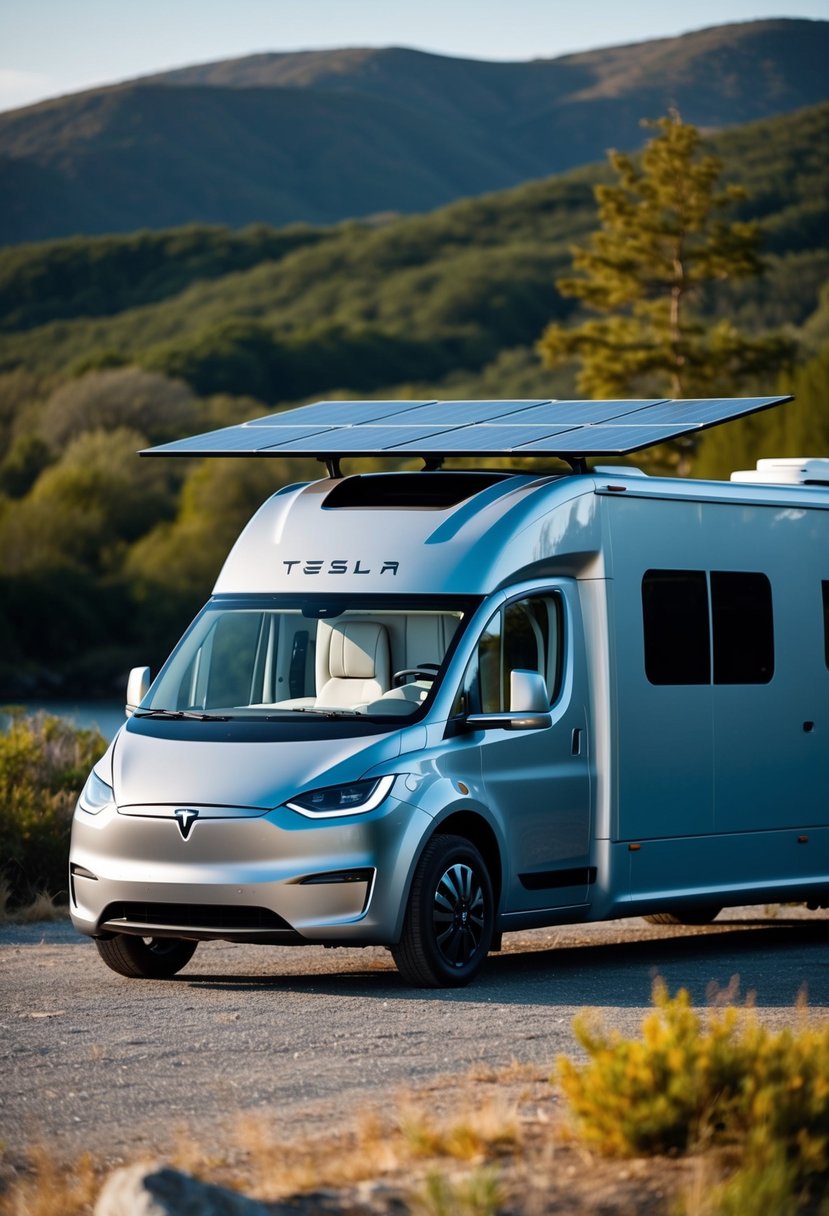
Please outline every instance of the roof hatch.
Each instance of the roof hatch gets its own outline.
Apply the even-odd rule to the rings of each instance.
[[[415,508],[444,509],[457,505],[500,482],[514,477],[513,473],[493,471],[447,471],[359,474],[340,479],[322,502],[325,509]]]

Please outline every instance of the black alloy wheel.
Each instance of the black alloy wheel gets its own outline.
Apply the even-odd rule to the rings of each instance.
[[[495,908],[491,881],[485,862],[476,847],[462,837],[437,835],[427,845],[416,868],[400,943],[392,948],[394,960],[404,979],[414,985],[423,987],[464,986],[476,975],[488,953],[493,939]]]

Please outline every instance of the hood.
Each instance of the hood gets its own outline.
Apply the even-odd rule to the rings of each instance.
[[[116,803],[120,806],[177,804],[243,807],[265,811],[274,808],[300,792],[358,779],[371,767],[400,755],[400,731],[393,731],[378,738],[361,737],[303,741],[267,741],[257,742],[209,741],[140,735],[122,731],[114,748],[112,772]]]

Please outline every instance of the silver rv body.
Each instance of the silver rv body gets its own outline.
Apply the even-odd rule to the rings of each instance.
[[[72,920],[116,970],[128,975],[172,975],[204,939],[390,946],[404,977],[418,984],[465,984],[506,930],[641,914],[705,921],[724,906],[784,900],[829,904],[829,487],[665,480],[618,467],[566,474],[441,471],[361,475],[286,487],[265,503],[237,539],[206,606],[149,688],[139,669],[132,681],[133,711],[85,786],[74,818],[70,868]]]

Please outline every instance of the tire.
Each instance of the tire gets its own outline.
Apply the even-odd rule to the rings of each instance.
[[[420,987],[458,987],[466,985],[478,972],[490,949],[493,938],[495,913],[492,885],[486,865],[479,851],[463,837],[437,834],[427,845],[416,867],[400,942],[392,948],[392,955],[402,977],[409,984]]]
[[[683,910],[673,913],[664,912],[644,915],[643,919],[650,923],[658,925],[675,925],[700,926],[712,923],[723,909],[719,905]]]
[[[102,959],[113,971],[128,978],[167,979],[175,975],[190,961],[197,947],[198,942],[172,938],[146,938],[123,934],[119,934],[107,939],[96,939],[95,944]]]

